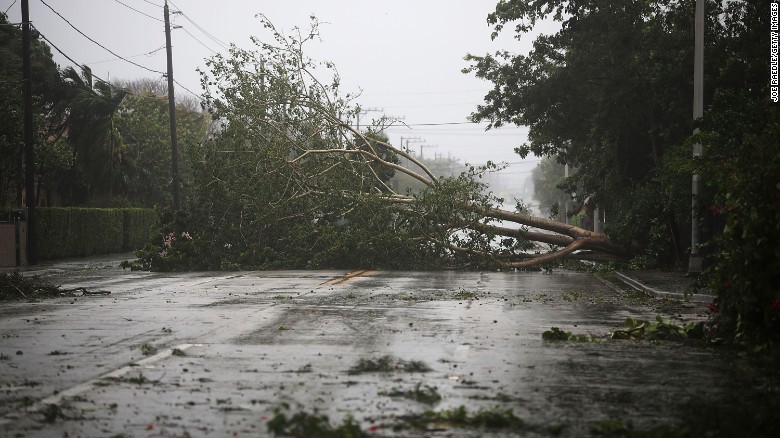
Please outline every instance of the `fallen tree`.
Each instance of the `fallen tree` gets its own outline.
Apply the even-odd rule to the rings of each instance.
[[[497,208],[505,201],[491,194],[478,176],[500,168],[494,163],[471,167],[459,176],[439,177],[414,156],[392,145],[381,132],[399,121],[384,117],[374,121],[367,130],[358,130],[347,121],[361,110],[354,102],[359,95],[339,95],[339,76],[332,63],[317,63],[303,55],[303,45],[318,36],[316,19],[308,31],[282,36],[264,16],[258,16],[276,43],[271,44],[255,39],[256,51],[232,47],[228,57],[218,55],[207,61],[210,72],[201,72],[205,106],[218,124],[212,137],[193,156],[196,183],[184,214],[166,216],[157,239],[141,253],[141,266],[153,269],[222,269],[254,267],[324,267],[333,265],[368,264],[398,268],[462,265],[521,268],[550,263],[564,258],[603,261],[624,259],[630,254],[606,235],[518,211]],[[388,180],[395,173],[403,173],[426,187],[416,193],[394,190]],[[325,67],[328,82],[322,81],[318,69]]]
[[[564,257],[604,261],[625,259],[631,254],[624,248],[613,243],[607,235],[549,219],[534,216],[522,212],[506,210],[478,203],[454,199],[452,206],[481,215],[485,219],[466,224],[452,222],[439,225],[453,232],[466,228],[477,231],[528,241],[543,243],[559,248],[543,254],[518,253],[513,255],[524,260],[500,260],[501,265],[512,268],[523,268],[551,262]],[[322,113],[323,117],[334,126],[346,133],[353,135],[364,148],[358,149],[310,149],[302,148],[302,154],[287,163],[292,166],[311,155],[333,155],[350,157],[338,168],[343,171],[345,166],[378,164],[408,175],[422,182],[432,190],[436,190],[440,180],[421,162],[411,155],[383,141],[373,140],[344,122],[331,117],[326,113]],[[413,206],[416,200],[415,196],[398,194],[384,183],[382,189],[376,188],[387,202],[401,203]],[[457,252],[473,254],[490,258],[490,252],[461,247],[451,243],[451,239],[441,241],[429,236],[428,240]],[[402,157],[422,170],[422,174],[411,169],[388,161],[382,157],[381,150],[386,150],[395,156]],[[516,229],[503,226],[489,225],[490,220],[497,220],[515,223],[525,227]],[[545,231],[531,231],[527,227]],[[373,173],[373,177],[379,182],[377,174]],[[478,170],[484,172],[488,166]],[[303,173],[304,179],[309,177]]]

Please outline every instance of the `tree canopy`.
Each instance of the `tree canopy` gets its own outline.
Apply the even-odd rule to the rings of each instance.
[[[24,174],[23,167],[23,146],[22,63],[22,31],[17,27],[9,24],[6,14],[0,12],[0,57],[3,61],[0,65],[0,138],[0,191],[0,207],[12,203],[21,204],[21,198]],[[59,70],[53,61],[48,45],[34,38],[31,42],[31,86],[38,124],[46,124],[45,116],[51,112],[58,99],[57,92],[60,83]],[[39,136],[35,142],[40,145],[44,139]],[[47,158],[55,158],[49,154]]]
[[[168,90],[159,87],[159,81],[143,79],[110,84],[92,76],[88,70],[80,71],[73,67],[61,69],[54,63],[48,44],[34,38],[31,43],[33,107],[35,132],[36,198],[39,205],[83,205],[104,206],[127,205],[148,207],[170,203],[170,151],[167,103],[164,98]],[[24,173],[22,139],[21,30],[8,22],[3,14],[0,18],[0,50],[3,60],[0,70],[0,91],[3,95],[0,121],[0,208],[21,207]],[[178,134],[182,146],[182,178],[186,187],[189,183],[188,151],[198,146],[207,133],[210,120],[197,104],[187,99],[180,99],[177,104]]]
[[[563,184],[567,192],[576,193],[580,201],[588,197],[611,214],[608,232],[615,238],[638,241],[645,247],[652,244],[647,237],[659,231],[677,242],[688,228],[684,212],[690,177],[669,167],[670,157],[683,153],[683,144],[692,131],[693,1],[658,0],[654,1],[510,1],[500,1],[488,21],[498,33],[509,23],[518,23],[515,28],[518,40],[542,21],[559,23],[559,31],[550,35],[538,35],[529,54],[514,54],[506,51],[480,56],[468,55],[472,65],[466,71],[492,82],[494,86],[471,117],[474,121],[488,120],[491,127],[508,124],[529,125],[529,141],[515,149],[521,155],[554,156],[578,170]],[[723,32],[718,19],[720,11],[710,8],[707,37],[707,57],[715,51]],[[669,262],[681,258],[687,243],[678,242],[676,248],[663,248]],[[718,70],[715,64],[708,64],[710,72]]]

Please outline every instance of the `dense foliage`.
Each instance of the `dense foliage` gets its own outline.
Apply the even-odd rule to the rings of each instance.
[[[5,206],[11,203],[21,204],[21,191],[24,176],[22,148],[23,142],[22,55],[22,44],[21,31],[18,27],[9,25],[6,14],[0,12],[0,90],[0,164],[0,206]],[[57,89],[60,82],[59,73],[48,46],[38,40],[31,40],[31,87],[37,116],[35,121],[38,126],[46,126],[45,115],[51,112],[57,100]],[[45,150],[39,147],[36,152],[42,156],[38,164],[41,169],[46,170],[55,167],[60,158],[55,150]],[[45,139],[42,130],[36,140],[38,147]]]
[[[780,135],[780,110],[760,97],[752,101],[747,94],[733,95],[727,93],[717,97],[721,104],[711,113],[703,127],[702,141],[709,153],[701,167],[711,179],[711,189],[715,191],[715,203],[711,207],[713,215],[725,218],[726,225],[722,236],[710,244],[717,261],[704,280],[709,287],[719,293],[711,308],[716,314],[716,325],[719,335],[762,348],[780,343],[780,229],[780,156],[777,149],[777,140]]]
[[[680,171],[670,160],[693,130],[691,114],[693,57],[693,0],[615,1],[596,0],[573,2],[558,0],[534,1],[506,0],[501,2],[487,20],[499,32],[508,23],[516,23],[517,38],[521,39],[540,22],[558,22],[560,28],[555,34],[537,36],[527,56],[506,51],[490,55],[467,57],[473,64],[467,71],[492,82],[494,86],[472,117],[476,120],[488,120],[491,126],[514,124],[529,126],[529,142],[517,148],[519,155],[555,156],[575,170],[563,186],[565,193],[575,193],[579,203],[588,197],[608,213],[607,231],[610,236],[624,242],[635,242],[646,248],[662,246],[653,250],[656,258],[670,265],[682,258],[687,246],[685,231],[690,229],[688,218],[690,175]],[[711,60],[726,32],[719,20],[719,7],[709,7],[706,56]],[[717,72],[717,62],[708,63],[708,73]]]
[[[95,77],[87,70],[80,72],[71,67],[60,70],[53,61],[49,47],[42,40],[33,39],[31,52],[34,125],[35,133],[36,199],[39,205],[146,206],[170,203],[171,156],[166,90],[160,90],[155,81],[141,80],[119,84],[109,84]],[[0,15],[0,50],[3,60],[0,70],[0,93],[3,97],[0,106],[0,207],[21,206],[24,174],[22,139],[21,31],[17,26],[8,24],[6,15]],[[180,174],[185,188],[190,183],[187,153],[199,144],[206,134],[210,120],[198,107],[177,104],[177,130],[182,158]]]
[[[705,1],[705,118],[699,125],[692,122],[692,93],[694,0],[608,1],[502,0],[488,19],[498,33],[510,22],[521,39],[541,21],[560,23],[557,33],[537,36],[532,52],[524,56],[502,51],[494,55],[468,56],[473,63],[468,71],[495,84],[473,116],[474,120],[487,120],[494,126],[510,123],[530,126],[529,143],[516,148],[521,155],[556,156],[577,171],[558,187],[582,198],[590,196],[608,213],[607,231],[613,238],[642,245],[645,261],[684,265],[690,241],[690,174],[701,173],[705,188],[700,200],[703,232],[710,268],[702,280],[719,295],[712,307],[719,336],[767,347],[780,339],[780,162],[777,152],[778,108],[769,104],[769,1]],[[690,150],[696,140],[704,146],[704,158],[693,161]],[[701,133],[691,139],[693,128],[700,127]]]

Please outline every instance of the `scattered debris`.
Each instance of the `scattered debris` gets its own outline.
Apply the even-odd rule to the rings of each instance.
[[[428,429],[432,426],[445,427],[464,427],[490,429],[506,429],[511,428],[514,432],[525,427],[525,422],[514,414],[512,409],[506,409],[496,406],[491,409],[481,409],[472,414],[462,405],[458,407],[439,411],[428,411],[420,415],[407,416],[398,418],[404,421],[406,425],[397,425],[393,427],[399,429],[403,428]]]
[[[643,320],[635,320],[631,318],[627,318],[625,322],[627,326],[625,329],[617,330],[610,335],[610,339],[636,339],[659,340],[672,340],[703,339],[705,334],[705,324],[703,321],[695,323],[691,322],[683,325],[676,324],[670,321],[665,321],[659,315],[653,323]]]
[[[428,372],[433,370],[428,365],[421,361],[406,361],[395,358],[389,355],[385,355],[377,359],[360,359],[357,364],[348,370],[348,374],[352,375],[356,374],[378,372],[390,372],[399,371],[412,373],[417,372]]]
[[[331,425],[327,416],[316,413],[312,414],[305,412],[298,412],[288,418],[285,412],[290,410],[288,403],[283,403],[274,409],[274,417],[267,422],[268,431],[278,436],[309,437],[331,437],[333,438],[344,437],[356,438],[369,436],[367,432],[363,431],[350,414],[346,417],[342,424],[335,427]]]
[[[68,296],[72,297],[81,296],[109,295],[112,292],[101,290],[90,290],[85,287],[80,287],[64,289],[60,286],[56,286],[37,277],[27,277],[17,272],[11,273],[0,273],[0,301],[13,301],[22,300],[33,301]]]
[[[393,390],[386,392],[380,392],[379,396],[400,397],[407,398],[422,403],[432,405],[442,400],[441,396],[438,392],[438,388],[434,386],[424,385],[419,381],[412,390],[393,389]]]
[[[584,342],[588,342],[592,340],[592,338],[586,335],[578,334],[574,334],[570,332],[565,331],[557,327],[552,327],[551,330],[545,331],[542,335],[542,339],[548,341],[569,341]]]
[[[153,355],[157,353],[157,348],[149,344],[145,343],[138,347],[144,356],[148,356]],[[131,346],[131,349],[137,348],[135,346]]]

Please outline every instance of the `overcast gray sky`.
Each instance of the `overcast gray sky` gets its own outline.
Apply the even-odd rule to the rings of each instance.
[[[174,76],[183,87],[177,87],[176,93],[200,92],[199,79],[195,69],[216,52],[225,53],[229,43],[248,48],[250,34],[263,38],[264,33],[255,15],[263,12],[280,30],[289,31],[295,26],[307,28],[311,14],[323,22],[320,31],[322,41],[312,45],[307,55],[315,59],[333,61],[341,75],[344,91],[363,91],[358,103],[364,108],[382,109],[386,115],[402,117],[409,127],[396,127],[387,132],[393,144],[398,145],[401,137],[419,137],[432,147],[423,150],[424,156],[449,155],[474,165],[489,160],[515,163],[502,173],[522,181],[538,161],[532,158],[523,163],[512,149],[525,141],[527,128],[511,127],[485,132],[484,126],[461,124],[480,102],[492,84],[460,72],[468,64],[462,59],[467,53],[482,54],[500,49],[521,53],[528,51],[532,38],[514,39],[511,30],[496,41],[490,39],[491,28],[486,23],[486,16],[494,10],[497,0],[221,0],[177,0],[168,3],[171,10],[184,13],[172,15],[172,24],[182,27],[172,31]],[[103,79],[163,78],[161,74],[148,71],[116,57],[74,30],[57,12],[83,33],[120,56],[155,71],[165,71],[166,65],[162,0],[29,0],[31,21],[42,34],[76,62],[90,66],[94,74]],[[0,0],[3,11],[8,10],[10,22],[21,22],[21,0]],[[53,49],[55,60],[63,67],[73,64]],[[382,114],[377,112],[364,115],[361,125]],[[423,124],[442,124],[437,126],[419,126]],[[419,153],[419,143],[412,146]]]

